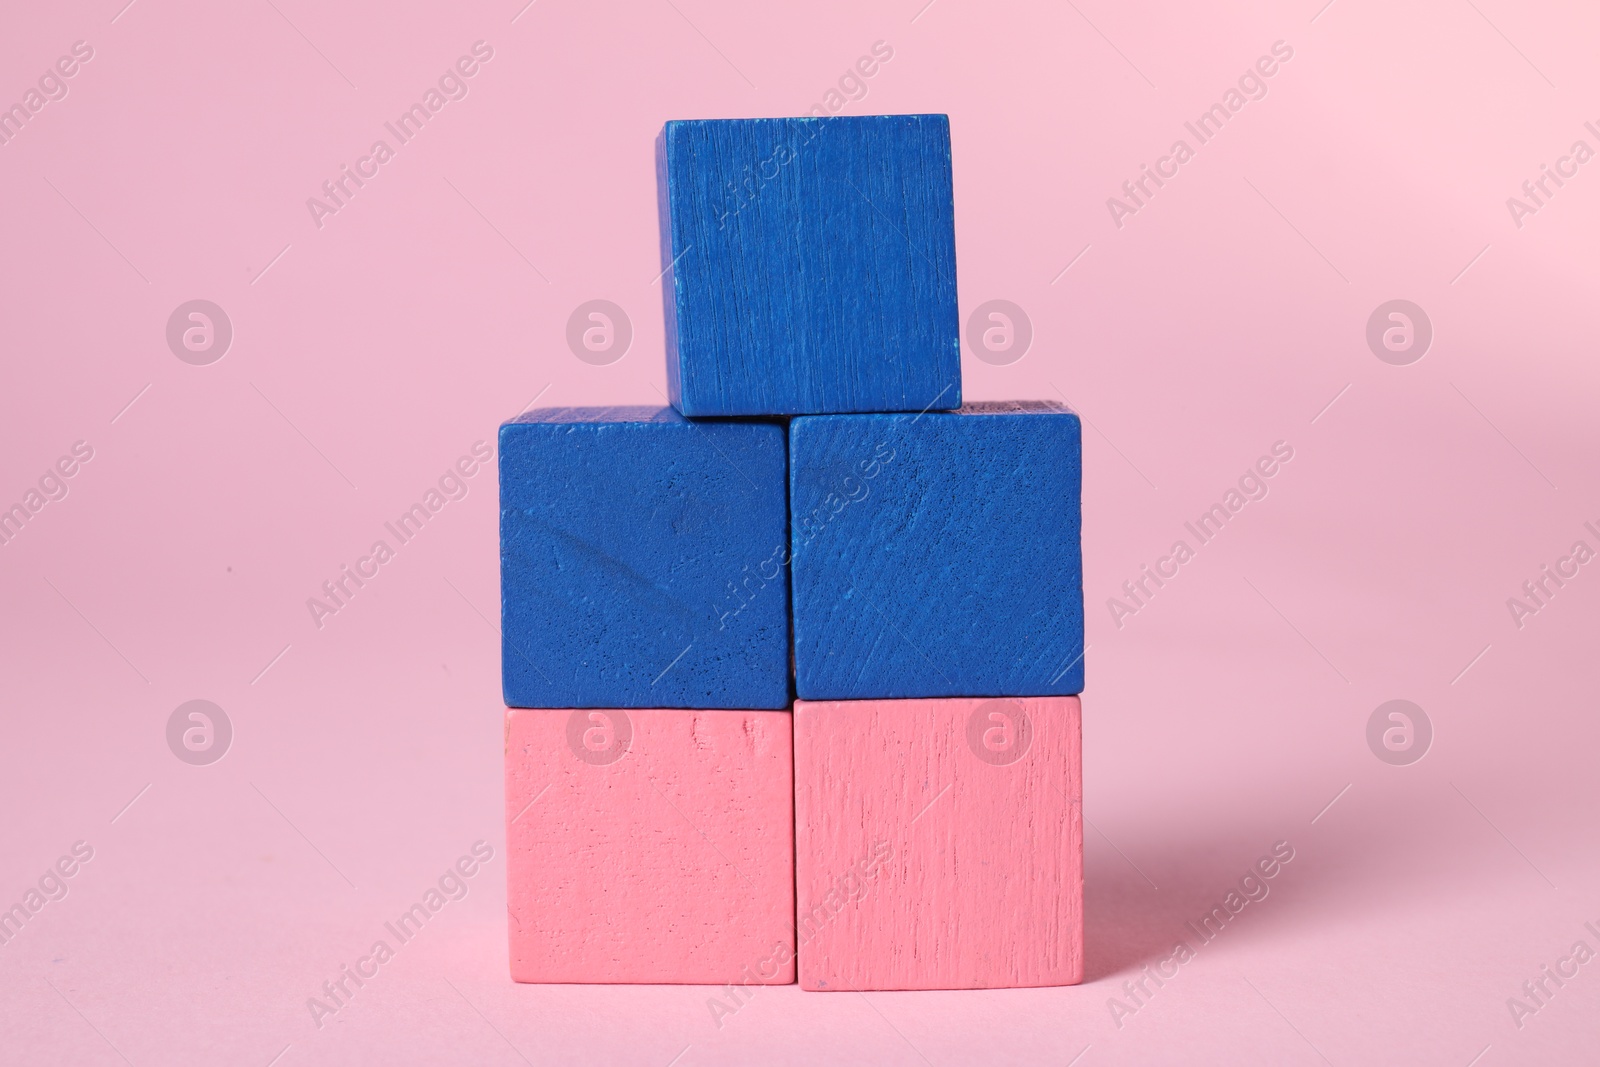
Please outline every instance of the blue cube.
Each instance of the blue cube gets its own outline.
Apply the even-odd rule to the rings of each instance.
[[[499,440],[503,691],[508,706],[558,708],[782,709],[790,705],[785,434],[780,424],[745,421],[692,424],[669,408],[569,408],[531,411],[501,426]]]
[[[1084,640],[1081,545],[1081,431],[1079,418],[1053,403],[969,404],[956,413],[844,415],[797,418],[790,424],[792,569],[796,692],[804,700],[1068,695],[1082,692]]]
[[[656,143],[670,401],[686,416],[776,415],[950,409],[961,405],[958,318],[949,123],[945,115],[670,121]]]

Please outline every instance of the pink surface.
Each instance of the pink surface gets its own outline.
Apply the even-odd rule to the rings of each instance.
[[[81,39],[96,53],[0,152],[6,226],[0,267],[0,504],[19,502],[80,439],[94,451],[0,554],[0,906],[11,907],[81,840],[95,852],[0,950],[1,1060],[134,1064],[523,1063],[732,1064],[1186,1063],[1537,1065],[1593,1062],[1600,979],[1594,962],[1515,1018],[1507,1002],[1600,926],[1598,573],[1593,560],[1533,606],[1523,588],[1582,540],[1600,550],[1600,379],[1590,322],[1600,275],[1600,162],[1591,159],[1517,226],[1506,202],[1600,123],[1599,13],[1576,2],[997,4],[823,1],[801,7],[723,3],[356,3],[73,0],[0,12],[0,102],[14,102]],[[1032,345],[1008,365],[964,355],[970,398],[1066,398],[1086,416],[1085,983],[1058,989],[827,995],[764,987],[731,1017],[712,1018],[709,987],[520,986],[508,978],[495,491],[482,471],[319,629],[305,603],[525,404],[659,404],[664,390],[652,141],[666,117],[804,113],[846,81],[843,114],[945,110],[952,118],[961,321],[995,298],[1026,310]],[[495,56],[319,230],[305,204],[481,38]],[[319,1030],[306,1004],[481,839],[496,857]],[[1281,39],[1295,55],[1119,229],[1106,204]],[[1295,457],[1119,629],[1106,606],[1281,439]],[[1280,840],[1296,851],[1269,889],[1129,1017],[1111,1007]],[[1434,326],[1431,348],[1410,366],[1382,362],[1367,343],[1368,318],[1393,299],[1416,301]],[[626,308],[633,343],[609,366],[580,361],[565,342],[568,317],[592,298]],[[168,717],[190,699],[214,701],[233,726],[225,758],[195,767],[168,748]],[[223,306],[234,333],[222,360],[193,366],[168,347],[168,318],[195,298]],[[1398,697],[1430,716],[1431,749],[1408,767],[1382,762],[1368,745],[1368,719]],[[870,80],[844,76],[881,39],[895,52]]]
[[[1083,979],[1083,846],[1080,700],[1076,697],[796,702],[794,713],[796,895],[801,987],[837,991],[1008,988],[1075,984]]]
[[[794,900],[792,715],[787,712],[658,710],[507,709],[505,728],[507,883],[511,977],[525,983],[793,983],[793,952],[774,953],[775,945],[792,940]]]

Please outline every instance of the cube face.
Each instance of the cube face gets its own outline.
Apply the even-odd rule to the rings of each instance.
[[[793,983],[793,952],[774,950],[793,939],[792,717],[788,712],[642,709],[507,709],[505,736],[508,900],[512,978],[525,983]]]
[[[958,989],[1077,984],[1083,977],[1081,711],[1078,697],[796,702],[794,718],[799,984],[809,990]]]
[[[793,614],[796,692],[803,699],[880,699],[909,697],[1070,695],[1083,690],[1084,646],[1081,545],[1081,432],[1078,417],[1058,404],[972,404],[955,413],[827,416],[794,419],[790,427]]]
[[[505,704],[528,707],[787,708],[790,694],[787,573],[781,564],[787,539],[785,438],[781,426],[743,421],[693,425],[668,408],[534,410],[500,427],[503,683]]]
[[[959,407],[961,393],[949,125],[944,115],[668,121],[656,145],[670,400],[686,416],[710,416],[918,410]]]

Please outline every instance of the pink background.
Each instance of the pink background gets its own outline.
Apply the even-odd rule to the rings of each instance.
[[[0,266],[0,501],[9,506],[79,439],[95,456],[1,553],[0,906],[10,906],[80,839],[95,855],[0,953],[0,1060],[76,1063],[940,1063],[1593,1063],[1600,962],[1591,962],[1519,1029],[1506,1001],[1600,921],[1594,692],[1600,569],[1590,564],[1519,630],[1505,602],[1600,520],[1593,336],[1600,163],[1590,163],[1519,229],[1505,202],[1600,120],[1595,14],[1583,5],[1515,2],[1140,4],[823,3],[777,7],[687,0],[314,4],[304,0],[73,0],[11,7],[0,19],[0,102],[16,101],[78,39],[95,55],[0,153],[6,227]],[[305,602],[499,422],[528,404],[657,403],[664,385],[651,139],[667,117],[803,114],[879,39],[895,53],[841,113],[948,111],[953,125],[961,311],[1001,298],[1025,308],[1036,337],[1019,363],[963,362],[969,399],[1066,397],[1086,415],[1086,584],[1090,645],[1085,710],[1088,982],[1074,989],[825,995],[770,988],[717,1029],[703,988],[515,987],[506,976],[494,486],[484,472],[338,614],[315,627]],[[305,1001],[480,838],[498,857],[320,1031]],[[478,39],[495,49],[469,87],[319,230],[304,204]],[[1271,889],[1120,1027],[1107,1003],[1279,839],[1297,851]],[[1279,439],[1295,459],[1135,617],[1116,628],[1105,603]],[[1105,203],[1279,39],[1295,50],[1268,86],[1119,230]],[[1410,767],[1380,763],[1365,743],[1367,716],[1392,697],[1416,701],[1435,725],[1432,751]],[[1420,303],[1436,330],[1431,351],[1409,367],[1380,363],[1363,339],[1368,314],[1395,297]],[[636,330],[630,352],[609,367],[579,362],[563,340],[571,310],[595,297],[621,304]],[[163,332],[174,307],[199,297],[225,308],[236,336],[220,362],[193,367],[169,352]],[[220,763],[189,767],[166,748],[167,716],[194,697],[223,706],[236,734]]]

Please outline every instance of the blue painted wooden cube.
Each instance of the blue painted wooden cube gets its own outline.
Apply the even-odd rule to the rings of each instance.
[[[790,425],[792,569],[796,690],[801,699],[1067,695],[1082,692],[1084,637],[1081,547],[1081,432],[1079,418],[1054,403],[969,404],[955,413],[839,415],[797,418]]]
[[[945,115],[673,121],[666,123],[656,145],[670,401],[687,416],[773,415],[950,409],[960,406],[959,340],[949,123]]]
[[[567,408],[530,411],[500,427],[500,469],[503,691],[506,705],[526,707],[698,708],[778,709],[790,704],[785,432],[777,423],[738,421],[691,423],[669,408]]]

